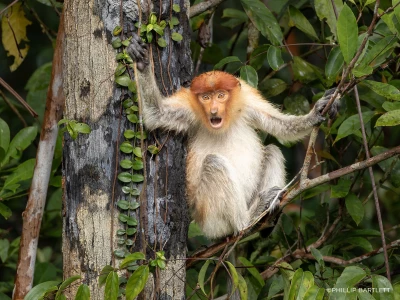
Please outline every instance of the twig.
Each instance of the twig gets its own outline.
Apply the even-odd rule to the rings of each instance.
[[[3,9],[0,11],[0,16],[7,10],[12,6],[16,4],[18,1],[19,3],[19,0],[15,0]]]
[[[22,104],[28,111],[32,116],[36,118],[38,115],[23,98],[9,85],[0,77],[0,85],[1,85],[6,89]]]
[[[400,240],[396,240],[387,245],[385,251],[382,247],[378,249],[369,252],[357,257],[355,257],[349,260],[345,260],[335,257],[327,256],[323,256],[323,260],[327,262],[330,262],[335,264],[344,266],[352,264],[358,263],[375,255],[384,252],[388,249],[395,248],[400,246]],[[306,253],[302,250],[296,250],[293,254],[292,256],[297,259],[302,259],[304,258],[312,260],[316,260],[314,256],[310,253]]]
[[[379,200],[375,183],[373,171],[372,167],[368,168],[373,191],[374,199],[378,221],[378,223],[381,235],[383,251],[384,255],[386,270],[386,274],[389,281],[391,281],[390,276],[390,269],[388,256],[386,246],[385,235],[383,226]],[[366,135],[365,128],[362,116],[361,107],[357,86],[355,86],[354,91],[357,107],[359,117],[361,126],[361,130],[363,139],[364,149],[367,159],[370,159],[370,154],[367,140]]]
[[[204,1],[190,7],[190,12],[189,17],[191,18],[200,14],[208,10],[213,7],[218,5],[224,1],[225,0],[211,0],[207,1]]]
[[[11,101],[8,100],[4,93],[0,90],[0,95],[13,112],[14,112],[23,124],[24,127],[27,127],[27,123],[26,122],[22,116],[19,112],[17,108],[13,105]]]

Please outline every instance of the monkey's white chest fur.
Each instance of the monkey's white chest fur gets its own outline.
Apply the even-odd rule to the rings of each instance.
[[[263,147],[255,131],[246,124],[244,120],[240,120],[234,124],[223,134],[212,134],[206,128],[201,128],[190,136],[187,166],[187,188],[189,205],[194,213],[194,219],[201,227],[206,236],[213,238],[224,236],[241,231],[250,223],[249,207],[259,184],[264,152]]]

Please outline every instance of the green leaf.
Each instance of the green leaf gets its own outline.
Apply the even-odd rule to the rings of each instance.
[[[317,249],[312,247],[311,250],[311,254],[315,257],[317,261],[320,266],[324,267],[325,265],[323,258],[323,256],[319,250]]]
[[[353,181],[346,177],[343,177],[339,178],[338,184],[331,187],[331,198],[344,198],[349,192],[352,182]]]
[[[387,101],[382,104],[382,108],[386,110],[387,111],[399,110],[400,108],[400,102],[391,102]]]
[[[359,225],[364,216],[364,208],[362,203],[358,198],[357,196],[351,193],[346,197],[345,202],[345,204],[348,212],[356,224]]]
[[[372,275],[371,277],[372,281],[372,285],[373,291],[372,295],[374,299],[381,300],[392,300],[399,299],[395,297],[400,295],[399,293],[395,296],[393,287],[390,282],[386,277],[379,275]]]
[[[337,27],[337,32],[339,44],[341,50],[346,63],[350,63],[355,54],[357,50],[357,43],[354,42],[358,40],[358,30],[357,21],[351,9],[345,4],[338,18]]]
[[[372,48],[367,51],[365,55],[362,59],[359,64],[361,66],[365,66],[367,65],[371,67],[377,67],[377,58],[383,53],[387,52],[387,51],[393,49],[396,44],[398,40],[397,40],[396,36],[392,35],[394,36],[388,36],[384,37],[375,44]]]
[[[344,59],[340,49],[340,47],[334,47],[329,54],[327,62],[325,66],[325,73],[328,80],[335,80],[336,76],[340,73],[343,67],[344,63]]]
[[[132,177],[132,181],[136,183],[143,182],[144,180],[144,176],[141,174],[133,174]]]
[[[135,147],[133,150],[134,155],[140,158],[142,158],[142,154],[141,149],[140,147]]]
[[[91,128],[88,125],[84,123],[76,123],[73,128],[75,132],[76,131],[80,133],[89,134],[91,132]]]
[[[349,287],[349,288],[354,286],[362,280],[367,275],[365,271],[359,267],[355,266],[348,266],[350,267],[346,267],[340,276],[337,280],[335,287]]]
[[[128,113],[127,118],[130,122],[135,124],[138,123],[138,116],[135,114],[129,114]]]
[[[233,294],[238,287],[239,283],[239,279],[238,274],[236,269],[233,265],[233,264],[228,261],[224,262],[228,265],[230,276],[232,278],[232,282],[234,289],[232,289],[231,295]]]
[[[173,32],[171,36],[172,40],[179,42],[180,41],[183,39],[182,35],[176,32]]]
[[[19,131],[11,141],[5,156],[3,160],[0,164],[0,167],[5,165],[9,160],[10,158],[14,158],[17,159],[22,155],[22,151],[26,149],[33,141],[36,137],[37,133],[37,128],[33,126],[29,127],[27,127]]]
[[[125,87],[129,87],[128,86],[131,80],[129,76],[130,75],[124,74],[123,75],[116,77],[115,78],[115,82],[120,85]]]
[[[249,61],[249,64],[257,70],[259,70],[264,64],[264,62],[267,58],[268,50],[270,46],[268,45],[261,45],[254,49],[255,50],[251,53]]]
[[[380,126],[395,126],[400,124],[400,109],[391,111],[385,113],[381,116],[380,116],[376,122],[375,127]]]
[[[123,172],[119,174],[118,177],[119,180],[125,183],[128,183],[132,181],[132,177],[130,173],[126,172]]]
[[[106,282],[104,294],[104,299],[107,300],[117,300],[118,296],[119,288],[119,284],[118,273],[113,271],[109,273],[107,277]]]
[[[248,260],[244,257],[239,257],[238,260],[245,266],[247,271],[255,278],[261,287],[262,287],[266,284],[265,283],[263,279],[260,274],[250,261]]]
[[[283,39],[283,35],[280,27],[276,19],[269,9],[265,5],[264,3],[258,0],[241,0],[241,3],[247,15],[255,26],[260,32],[264,36],[270,40],[273,45],[281,45]]]
[[[237,9],[229,8],[223,9],[223,13],[222,18],[229,18],[231,19],[227,21],[222,23],[222,26],[228,27],[232,29],[233,28],[237,26],[246,22],[247,22],[248,18],[246,14],[242,11]]]
[[[125,200],[120,200],[118,201],[117,202],[117,206],[122,210],[128,210],[130,206],[129,207],[129,202]]]
[[[132,153],[134,149],[132,145],[128,142],[122,142],[120,146],[120,150],[124,153],[128,154]]]
[[[178,18],[176,17],[172,17],[170,21],[170,25],[171,24],[174,26],[178,25],[180,23]]]
[[[345,244],[349,244],[353,246],[362,248],[367,252],[369,252],[373,250],[373,248],[371,244],[366,238],[362,237],[350,237],[352,238],[347,238],[341,239],[338,241],[338,245]]]
[[[113,30],[113,35],[115,36],[119,35],[122,31],[122,27],[120,26],[116,26]]]
[[[10,131],[8,126],[6,122],[0,118],[0,148],[2,148],[5,153],[8,149],[10,141]]]
[[[129,218],[129,216],[125,214],[120,213],[118,216],[118,218],[121,222],[126,223]]]
[[[135,160],[134,162],[133,160],[132,169],[137,170],[142,170],[144,166],[142,161],[138,160]]]
[[[165,40],[165,39],[160,37],[160,38],[157,39],[157,44],[161,47],[163,48],[167,46],[167,44]]]
[[[255,88],[257,88],[258,82],[258,75],[256,71],[252,66],[248,65],[247,65],[240,68],[240,78],[244,80],[250,85]]]
[[[5,263],[8,257],[8,253],[10,244],[8,240],[6,239],[1,239],[0,242],[0,258],[3,263]]]
[[[305,272],[300,268],[295,271],[295,272],[293,276],[291,285],[290,286],[288,298],[291,299],[303,299],[304,295],[309,288],[314,285],[314,279],[312,274],[308,271]]]
[[[248,298],[248,291],[247,284],[245,280],[239,272],[238,274],[239,282],[239,286],[238,286],[241,299],[242,300],[247,300]]]
[[[81,284],[78,289],[77,292],[75,299],[76,300],[90,300],[90,291],[89,287],[85,284]]]
[[[361,126],[360,121],[358,114],[355,114],[345,120],[340,126],[334,143],[335,143],[341,139],[348,136],[352,134],[356,134],[360,130]],[[375,114],[375,112],[373,111],[367,111],[362,113],[362,117],[364,122],[364,125],[368,123],[372,118]]]
[[[12,212],[10,208],[1,202],[0,203],[0,214],[7,220],[12,214]]]
[[[120,265],[120,269],[122,269],[126,267],[133,262],[135,262],[138,260],[145,260],[145,254],[141,252],[135,252],[126,256],[123,261],[122,261]]]
[[[310,287],[305,294],[303,299],[306,300],[322,300],[324,299],[325,289],[321,288],[316,285],[314,285]]]
[[[219,61],[218,63],[214,65],[214,70],[221,69],[222,69],[223,66],[229,63],[236,62],[241,62],[239,58],[236,56],[228,56]]]
[[[262,80],[259,84],[258,88],[263,94],[268,99],[272,97],[280,94],[286,90],[288,86],[288,84],[284,81],[281,79],[277,78],[267,79],[269,78]]]
[[[121,39],[118,37],[116,38],[112,41],[112,47],[115,49],[120,48],[122,45]]]
[[[124,132],[124,137],[127,139],[131,139],[136,136],[135,132],[132,130],[129,129]]]
[[[154,145],[150,145],[147,150],[152,154],[155,155],[159,153],[159,149],[158,147]]]
[[[306,17],[295,7],[291,5],[290,5],[288,10],[290,18],[289,22],[289,26],[292,27],[294,26],[305,33],[310,37],[315,40],[319,39],[314,29]]]
[[[149,267],[147,266],[141,265],[143,266],[139,266],[137,270],[132,274],[128,280],[126,287],[126,300],[133,300],[143,289],[147,281],[149,274]]]
[[[46,99],[51,77],[52,63],[50,62],[44,64],[34,71],[30,77],[25,87],[28,92],[26,96],[26,101],[39,116],[38,119],[40,122],[43,118],[46,104],[45,98]]]
[[[33,287],[25,297],[24,300],[35,300],[42,299],[45,295],[48,290],[55,290],[59,289],[57,287],[60,282],[58,281],[48,281],[39,284]]]
[[[63,281],[57,291],[55,299],[58,300],[60,300],[62,295],[63,291],[75,281],[81,278],[81,276],[79,275],[74,275],[76,276],[72,276]]]
[[[133,165],[132,161],[128,160],[121,160],[120,162],[120,166],[125,169],[129,169],[132,168],[132,163]]]
[[[114,74],[116,78],[117,77],[118,77],[122,75],[126,70],[126,66],[124,64],[120,63],[118,63],[117,67]]]
[[[174,12],[179,13],[181,10],[179,5],[177,4],[173,4],[173,7],[172,8]]]
[[[294,79],[304,83],[307,83],[314,80],[318,78],[318,73],[321,73],[320,72],[317,67],[307,62],[301,58],[297,56],[293,57],[294,64],[293,62],[293,67]]]
[[[205,295],[207,295],[204,288],[204,283],[206,272],[211,261],[212,260],[207,260],[201,268],[198,275],[198,283],[200,287],[204,294]]]
[[[400,92],[395,86],[385,83],[374,81],[368,80],[364,80],[363,82],[362,80],[362,85],[365,85],[379,95],[380,95],[387,98],[395,100],[400,100]]]
[[[314,2],[315,10],[319,19],[323,22],[323,21],[327,21],[326,22],[330,28],[330,29],[334,36],[338,35],[337,34],[336,30],[337,18],[336,13],[339,15],[343,7],[343,1],[341,0],[315,0]],[[334,4],[335,8],[333,6]]]
[[[8,176],[7,177],[4,184],[3,189],[7,189],[15,191],[18,187],[17,183],[32,178],[35,165],[36,161],[36,159],[30,159],[18,165],[18,167]]]
[[[269,47],[267,55],[268,62],[271,68],[276,71],[277,70],[284,64],[284,61],[283,61],[280,48],[272,46],[270,47]]]

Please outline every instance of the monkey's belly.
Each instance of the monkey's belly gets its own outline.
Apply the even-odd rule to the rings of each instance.
[[[257,189],[260,178],[263,155],[263,147],[260,143],[254,131],[245,133],[245,138],[237,135],[227,142],[215,140],[208,144],[202,143],[200,148],[195,144],[189,144],[189,151],[187,161],[187,186],[188,202],[193,212],[193,217],[208,237],[216,238],[239,232],[247,226],[250,221],[249,210],[248,206]]]

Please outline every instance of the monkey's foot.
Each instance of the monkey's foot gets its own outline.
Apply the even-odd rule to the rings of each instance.
[[[278,208],[279,208],[279,205],[284,193],[284,189],[275,186],[268,190],[269,191],[264,191],[260,193],[260,202],[264,204],[264,208],[263,211],[268,210],[270,213],[274,211]]]

